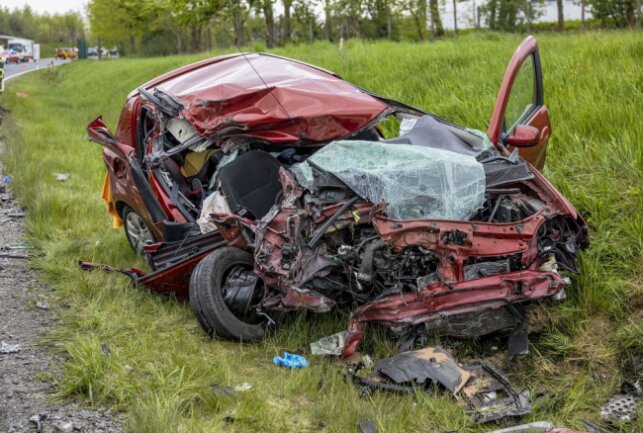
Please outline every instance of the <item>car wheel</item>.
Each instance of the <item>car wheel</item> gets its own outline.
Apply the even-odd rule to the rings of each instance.
[[[139,254],[143,255],[143,247],[156,242],[154,235],[141,216],[128,206],[124,206],[121,213],[126,236],[132,248]]]
[[[189,291],[190,304],[198,320],[205,331],[211,336],[218,336],[225,339],[247,342],[254,342],[262,339],[266,332],[267,317],[257,314],[257,307],[264,296],[264,286],[262,280],[253,272],[253,258],[252,254],[234,247],[223,247],[211,253],[198,263],[191,276]]]

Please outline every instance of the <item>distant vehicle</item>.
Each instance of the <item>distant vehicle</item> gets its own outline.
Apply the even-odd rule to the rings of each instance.
[[[14,54],[10,54],[6,61],[16,63],[34,61],[38,61],[40,57],[40,48],[39,44],[35,44],[33,40],[25,39],[10,39],[7,45],[7,49]]]
[[[87,58],[94,60],[112,58],[119,58],[120,54],[118,50],[114,49],[110,50],[101,46],[100,51],[100,57],[99,54],[99,47],[89,47],[87,50]]]
[[[57,48],[55,53],[55,57],[61,59],[77,59],[78,57],[78,52],[77,48],[73,48],[70,47],[66,48]]]
[[[21,56],[19,52],[13,50],[9,50],[6,59],[6,63],[20,63]]]

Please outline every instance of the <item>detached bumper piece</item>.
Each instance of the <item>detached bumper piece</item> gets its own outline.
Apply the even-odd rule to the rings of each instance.
[[[470,415],[474,421],[479,424],[529,414],[531,410],[528,391],[516,392],[503,374],[492,366],[484,364],[465,366],[459,366],[447,351],[439,347],[434,348],[428,347],[420,350],[404,352],[389,358],[382,359],[375,364],[372,374],[365,376],[358,375],[362,365],[350,370],[352,380],[360,389],[361,395],[369,395],[375,390],[412,394],[418,389],[426,389],[433,384],[447,389],[453,394],[458,402]]]
[[[124,274],[131,278],[134,287],[144,286],[157,293],[172,295],[179,299],[188,299],[190,277],[195,266],[209,253],[226,244],[217,232],[202,235],[194,236],[180,242],[169,242],[156,244],[145,247],[145,252],[153,272],[148,273],[136,268],[127,268],[121,269],[102,264],[87,262],[79,262],[81,269],[86,271],[99,270],[106,272],[114,272]]]

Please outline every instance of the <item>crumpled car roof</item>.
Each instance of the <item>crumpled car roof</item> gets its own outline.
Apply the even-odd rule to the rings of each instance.
[[[364,127],[375,120],[389,108],[388,104],[374,97],[330,72],[304,63],[271,55],[254,53],[228,56],[194,65],[161,77],[144,85],[148,89],[155,87],[177,99],[184,107],[180,114],[193,125],[197,132],[205,136],[248,135],[275,143],[314,142],[324,142],[345,136]]]

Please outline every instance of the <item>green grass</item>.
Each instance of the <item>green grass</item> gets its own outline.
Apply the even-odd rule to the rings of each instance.
[[[104,174],[100,147],[87,141],[84,126],[101,112],[112,128],[129,91],[156,75],[199,58],[204,55],[100,62],[77,62],[54,70],[28,75],[10,83],[0,103],[14,112],[1,130],[8,148],[3,156],[21,204],[28,209],[27,236],[42,255],[33,262],[43,281],[54,287],[64,321],[47,340],[68,357],[58,387],[60,396],[77,398],[89,404],[110,406],[127,413],[130,432],[273,432],[357,432],[356,421],[372,418],[381,432],[488,431],[490,427],[476,427],[446,393],[437,392],[404,397],[384,394],[361,400],[352,386],[344,381],[342,365],[331,360],[312,358],[312,368],[293,372],[272,366],[271,357],[284,350],[306,352],[308,343],[345,327],[345,312],[326,317],[301,314],[260,345],[243,345],[206,339],[187,305],[132,289],[125,277],[78,271],[78,259],[108,263],[118,266],[145,265],[130,250],[122,233],[112,229],[99,194]],[[542,35],[539,40],[545,77],[545,94],[554,130],[545,174],[574,203],[590,224],[592,247],[582,256],[582,276],[575,278],[567,301],[544,312],[544,331],[531,339],[531,354],[506,368],[515,384],[545,395],[534,403],[534,411],[526,420],[546,420],[581,429],[580,419],[598,420],[598,408],[617,388],[623,377],[640,376],[643,350],[643,68],[643,38],[640,32],[594,32],[577,35]],[[427,44],[349,41],[343,52],[326,43],[282,48],[275,52],[335,70],[350,81],[390,97],[413,104],[468,127],[486,129],[504,69],[521,37],[488,33]],[[394,351],[383,332],[372,332],[364,348],[377,357]],[[233,397],[216,397],[211,385],[233,385],[247,382],[254,388]],[[457,351],[458,356],[474,356],[486,342],[469,342]],[[54,172],[71,172],[71,178],[62,184],[54,179]],[[103,342],[111,347],[111,357],[100,350]],[[642,420],[624,430],[642,430]],[[28,92],[28,98],[17,98],[16,91]]]

